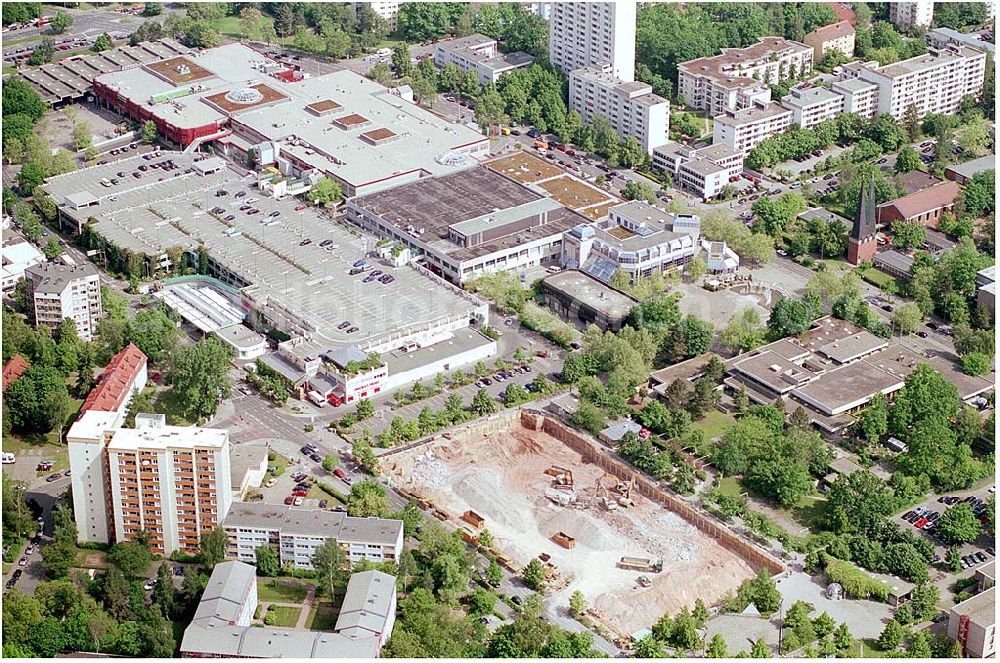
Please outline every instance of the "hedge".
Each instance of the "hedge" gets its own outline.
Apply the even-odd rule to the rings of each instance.
[[[888,600],[891,590],[889,585],[874,578],[859,568],[849,562],[828,556],[826,561],[825,574],[829,580],[840,584],[848,596],[860,599],[872,598],[884,602]]]

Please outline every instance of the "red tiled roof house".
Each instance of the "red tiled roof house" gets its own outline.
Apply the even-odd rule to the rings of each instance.
[[[909,220],[917,220],[927,227],[936,228],[943,212],[952,211],[961,191],[960,186],[955,182],[949,180],[882,204],[878,208],[878,223],[883,224],[889,224],[894,221]]]
[[[2,372],[2,390],[5,391],[10,384],[20,378],[30,365],[26,359],[19,354],[15,354],[3,367]]]
[[[147,383],[147,357],[138,347],[131,343],[112,358],[98,379],[97,385],[90,391],[81,409],[81,415],[88,411],[116,412],[117,416],[113,427],[121,426],[124,422],[132,396],[142,391]]]

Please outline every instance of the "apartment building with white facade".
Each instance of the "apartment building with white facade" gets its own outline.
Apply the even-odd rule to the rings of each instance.
[[[625,82],[613,76],[609,66],[604,65],[574,70],[570,75],[570,109],[578,112],[585,123],[592,123],[594,116],[599,115],[607,119],[620,137],[634,136],[647,153],[652,153],[652,149],[669,142],[669,129],[670,107],[666,99],[653,93],[651,85],[637,81]]]
[[[42,325],[54,330],[65,319],[70,318],[75,322],[77,335],[84,341],[91,341],[95,338],[97,324],[102,314],[99,270],[91,264],[67,265],[52,263],[43,263],[31,266],[24,271],[36,326]]]
[[[294,569],[313,570],[312,559],[317,548],[330,539],[335,539],[343,550],[345,560],[351,564],[365,560],[378,563],[387,561],[398,562],[402,552],[403,538],[403,525],[401,520],[377,518],[358,518],[349,516],[345,513],[316,509],[304,509],[260,503],[238,503],[233,505],[222,525],[229,537],[227,556],[246,562],[254,562],[256,548],[268,545],[277,551],[281,565],[291,564]]]
[[[793,112],[777,103],[756,103],[753,107],[725,114],[715,118],[713,133],[713,144],[722,145],[746,155],[755,147],[767,138],[782,132],[792,125]]]
[[[496,83],[502,75],[518,69],[530,66],[535,59],[526,52],[500,53],[497,40],[481,34],[474,34],[465,37],[439,42],[435,45],[435,65],[440,68],[450,64],[456,65],[461,72],[473,71],[481,84]]]
[[[792,123],[804,129],[810,128],[824,121],[833,119],[844,110],[844,96],[821,87],[811,87],[798,86],[791,89],[789,95],[781,98],[781,105],[793,112]]]
[[[387,22],[390,32],[396,30],[398,23],[398,14],[401,3],[397,0],[373,0],[370,2],[354,2],[355,13],[360,14],[363,7],[370,6],[373,12],[382,18]]]
[[[945,48],[929,50],[927,54],[878,68],[861,68],[859,78],[878,85],[878,113],[888,113],[900,122],[910,104],[915,105],[919,118],[932,113],[951,114],[956,113],[964,96],[980,97],[985,77],[986,54],[980,50],[962,45],[949,45]]]
[[[743,154],[722,145],[715,145],[699,148],[695,148],[679,143],[670,143],[653,149],[652,166],[670,173],[675,186],[692,191],[703,199],[710,199],[719,194],[725,185],[737,179],[742,171],[744,158]]]
[[[813,67],[813,48],[801,43],[775,37],[766,37],[746,48],[724,48],[720,55],[688,61],[678,65],[678,91],[689,107],[706,111],[713,116],[728,111],[734,111],[752,107],[755,103],[771,101],[768,85],[792,78],[797,78],[811,72]]]
[[[915,0],[917,1],[893,2],[888,2],[889,20],[901,30],[910,30],[920,27],[929,27],[933,21],[934,9],[934,0]]]
[[[831,83],[831,90],[843,98],[843,112],[853,113],[865,118],[871,118],[875,116],[878,110],[878,94],[879,88],[876,84],[857,78],[850,78]]]
[[[629,82],[634,80],[636,27],[636,5],[634,0],[623,0],[619,2],[552,2],[549,20],[549,60],[568,76],[574,70],[607,62],[611,68],[611,74],[622,81]]]
[[[609,208],[608,220],[600,224],[579,226],[566,233],[563,244],[563,266],[576,268],[607,284],[615,272],[621,270],[628,274],[633,283],[639,278],[681,266],[691,261],[699,249],[700,217],[687,214],[672,214],[641,201],[631,201]]]
[[[134,428],[112,428],[115,412],[89,411],[73,424],[67,436],[73,487],[74,513],[81,540],[106,543],[131,541],[142,531],[149,532],[152,552],[167,556],[178,550],[190,553],[198,551],[201,536],[221,525],[232,503],[228,430],[212,428],[168,426],[164,415],[138,414]]]
[[[43,253],[32,243],[25,241],[5,243],[0,250],[0,261],[2,261],[2,291],[5,293],[13,290],[19,280],[24,277],[24,271],[30,267],[44,263],[46,259]]]

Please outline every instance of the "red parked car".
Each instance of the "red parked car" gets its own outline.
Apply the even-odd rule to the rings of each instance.
[[[294,498],[293,496],[289,496],[284,499],[284,504],[287,505],[292,505]]]
[[[345,478],[345,474],[344,472],[340,467],[336,467],[333,471],[334,475],[341,479]]]

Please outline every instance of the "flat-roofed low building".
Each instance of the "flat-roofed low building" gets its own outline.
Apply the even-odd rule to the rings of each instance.
[[[525,52],[500,53],[497,40],[481,34],[474,34],[448,41],[439,41],[435,46],[434,58],[436,67],[441,68],[449,64],[456,65],[461,72],[474,72],[481,84],[496,83],[502,75],[518,69],[530,66],[534,60],[533,56]]]
[[[234,359],[245,361],[254,359],[266,353],[266,338],[242,324],[246,317],[245,311],[240,308],[238,294],[226,294],[231,288],[220,282],[206,279],[204,283],[188,282],[167,285],[153,294],[203,334],[213,334],[232,349]]]
[[[955,181],[961,184],[965,184],[977,174],[991,171],[995,171],[996,157],[993,153],[979,158],[957,164],[950,165],[945,168],[944,174],[947,179]]]
[[[317,547],[334,538],[341,547],[346,561],[351,564],[361,561],[383,562],[399,560],[402,550],[403,535],[402,520],[352,517],[343,512],[304,509],[259,503],[235,503],[222,524],[229,537],[228,556],[247,562],[254,561],[256,548],[266,545],[278,551],[281,564],[291,564],[294,569],[313,570],[312,559]]]
[[[995,634],[996,598],[995,587],[991,587],[950,608],[948,622],[948,636],[961,645],[963,656],[967,658],[994,658],[996,653]]]
[[[792,125],[793,112],[777,103],[756,103],[751,107],[716,117],[713,128],[713,143],[723,145],[746,155],[765,139],[783,132]]]
[[[529,188],[490,169],[480,167],[440,178],[435,178],[347,201],[347,219],[385,239],[395,240],[415,253],[423,254],[426,266],[452,283],[462,283],[493,272],[517,270],[556,263],[561,253],[562,234],[574,226],[589,222],[586,218],[541,193],[537,187]]]
[[[890,248],[889,250],[877,252],[872,260],[874,267],[896,278],[904,279],[908,279],[912,276],[910,272],[914,262],[913,258],[910,256]]]
[[[995,54],[995,44],[982,38],[982,34],[977,32],[969,33],[962,33],[948,27],[938,27],[927,31],[924,36],[929,48],[942,48],[950,44],[962,44],[985,52],[991,55]]]
[[[608,221],[575,227],[564,236],[562,262],[564,266],[579,269],[607,284],[615,272],[622,269],[634,283],[642,277],[670,269],[679,268],[691,261],[699,250],[700,216],[670,213],[641,201],[631,201],[608,208]]]
[[[578,320],[585,324],[595,324],[602,329],[618,332],[621,328],[630,311],[639,302],[632,297],[609,286],[579,270],[571,269],[548,276],[541,281],[539,293],[545,300],[549,308],[564,318],[571,320]]]
[[[793,112],[792,123],[803,129],[808,129],[820,123],[834,118],[844,110],[844,100],[843,96],[821,87],[800,85],[791,89],[789,95],[781,98],[781,105]]]
[[[4,243],[0,252],[2,256],[2,291],[5,293],[13,290],[19,280],[24,277],[24,272],[29,268],[44,263],[46,259],[44,254],[32,243],[25,241],[11,243]]]

